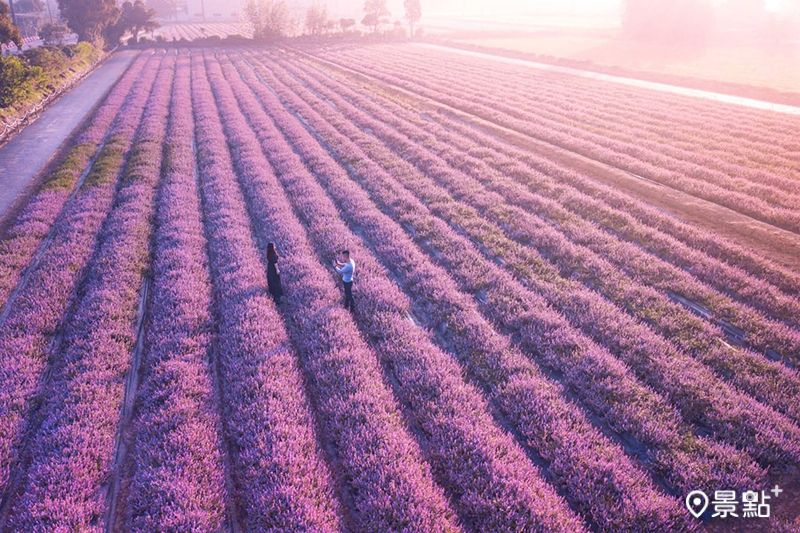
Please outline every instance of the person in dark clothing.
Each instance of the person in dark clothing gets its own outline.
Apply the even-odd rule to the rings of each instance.
[[[350,257],[348,249],[341,252],[342,258],[341,260],[335,260],[334,267],[337,273],[341,274],[344,287],[345,299],[344,305],[346,309],[350,309],[353,313],[355,310],[355,305],[352,293],[353,278],[355,266],[354,262]]]
[[[267,248],[267,257],[268,261],[267,272],[268,289],[270,294],[276,303],[280,303],[280,300],[283,294],[280,275],[280,271],[278,265],[279,255],[275,249],[274,243],[269,242]]]

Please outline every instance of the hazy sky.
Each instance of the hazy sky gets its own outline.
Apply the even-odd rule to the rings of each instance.
[[[469,17],[474,16],[484,16],[501,17],[518,14],[529,16],[540,14],[556,14],[579,13],[583,15],[593,15],[618,11],[620,0],[466,0],[422,0],[423,14],[456,14]],[[340,12],[360,13],[363,6],[363,0],[326,0],[331,13]],[[403,13],[403,0],[388,0],[388,5],[391,12],[392,18],[401,18]]]
[[[581,16],[612,16],[620,14],[621,0],[461,0],[422,0],[423,13],[438,15],[451,14],[459,14],[469,17],[475,16],[504,17],[511,15],[536,16],[562,16],[570,14]],[[331,12],[349,12],[353,14],[360,13],[363,5],[363,0],[327,0]],[[403,0],[389,0],[388,4],[393,18],[401,18],[403,13]],[[781,4],[787,4],[794,0],[766,0],[767,9],[778,10]],[[726,0],[714,0],[720,4]]]

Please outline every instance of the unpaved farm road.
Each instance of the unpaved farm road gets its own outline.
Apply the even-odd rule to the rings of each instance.
[[[47,109],[32,123],[26,126],[13,137],[10,141],[0,148],[0,220],[37,174],[48,162],[63,142],[94,108],[139,53],[138,49],[115,53],[93,72]]]

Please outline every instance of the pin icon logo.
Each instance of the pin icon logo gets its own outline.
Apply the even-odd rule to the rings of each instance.
[[[701,490],[694,490],[687,495],[686,500],[686,505],[689,511],[695,518],[699,518],[706,510],[708,508],[709,502],[708,496]]]

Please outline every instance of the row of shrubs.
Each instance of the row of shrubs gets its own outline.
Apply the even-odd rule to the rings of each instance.
[[[12,118],[21,110],[68,82],[71,78],[84,70],[101,57],[103,51],[86,42],[82,42],[75,45],[53,46],[44,46],[28,50],[19,55],[0,58],[0,119],[6,120]]]

